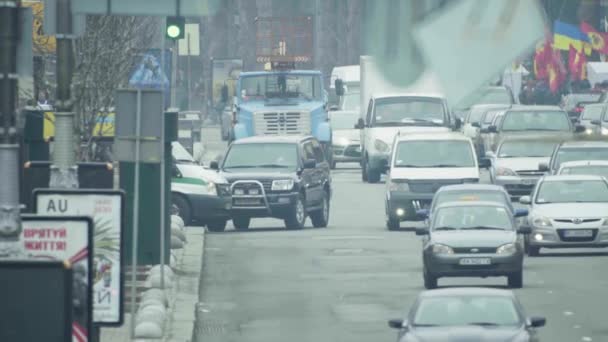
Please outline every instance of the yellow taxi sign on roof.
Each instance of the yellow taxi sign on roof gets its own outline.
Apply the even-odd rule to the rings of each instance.
[[[470,195],[460,196],[459,200],[466,201],[475,201],[479,200],[479,198],[478,196]]]

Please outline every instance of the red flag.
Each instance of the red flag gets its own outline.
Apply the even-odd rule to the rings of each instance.
[[[573,45],[569,45],[568,65],[568,69],[570,73],[573,77],[573,79],[575,74],[576,76],[576,68],[577,60],[576,60],[578,55],[576,50]]]
[[[552,93],[557,92],[565,80],[566,76],[566,71],[560,56],[559,51],[551,51],[551,58],[547,65],[547,73],[549,82],[549,86]]]
[[[547,79],[548,75],[547,74],[547,65],[550,60],[550,56],[552,48],[550,41],[545,41],[545,43],[539,47],[537,47],[534,59],[534,70],[536,79]]]
[[[597,51],[603,54],[608,54],[608,33],[604,32],[600,32],[596,30],[596,29],[586,22],[581,22],[580,27],[581,31],[587,34],[591,43],[592,48]]]

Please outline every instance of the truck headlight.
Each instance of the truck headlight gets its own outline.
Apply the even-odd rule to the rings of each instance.
[[[218,196],[230,196],[230,185],[226,183],[218,183],[217,185],[216,183],[217,192]]]
[[[404,182],[399,182],[391,181],[389,185],[389,191],[394,191],[409,192],[409,187],[408,183]]]
[[[377,139],[374,142],[374,146],[377,151],[382,152],[389,152],[390,150],[390,146],[381,140]]]
[[[516,172],[508,168],[500,167],[499,166],[496,170],[496,175],[499,176],[517,176]]]
[[[497,248],[496,253],[496,254],[500,254],[505,255],[514,254],[516,251],[516,245],[513,243],[507,243],[509,244],[505,244]]]
[[[289,179],[285,180],[274,180],[272,183],[271,190],[274,191],[287,191],[291,190],[294,186],[294,180],[292,179]]]
[[[435,254],[453,254],[454,252],[452,248],[448,246],[440,244],[434,244],[432,248],[432,252]]]
[[[602,127],[601,130],[601,135],[608,135],[608,127]]]
[[[588,127],[585,131],[586,134],[589,135],[593,134],[593,129],[589,128]]]
[[[533,219],[533,225],[537,227],[552,227],[552,225],[551,220],[545,217],[537,217]]]

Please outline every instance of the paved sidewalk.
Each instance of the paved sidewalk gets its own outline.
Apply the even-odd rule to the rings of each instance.
[[[204,227],[186,227],[186,234],[187,242],[182,250],[177,250],[176,257],[177,261],[174,270],[175,277],[173,281],[173,288],[168,291],[172,294],[168,310],[168,318],[165,324],[165,334],[163,339],[138,339],[134,341],[191,342],[195,320],[195,309],[199,294],[198,287],[200,280],[203,259],[204,237]],[[130,333],[130,303],[125,303],[125,318],[123,326],[118,328],[101,328],[101,342],[131,342]]]

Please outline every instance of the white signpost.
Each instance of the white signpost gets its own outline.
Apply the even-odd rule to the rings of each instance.
[[[88,190],[84,189],[76,190],[38,189],[33,192],[36,212],[42,215],[57,216],[74,215],[91,217],[94,224],[94,241],[93,264],[95,276],[93,280],[93,323],[99,326],[110,326],[121,325],[123,321],[123,291],[122,262],[122,237],[124,218],[124,193],[120,191],[106,190]]]

